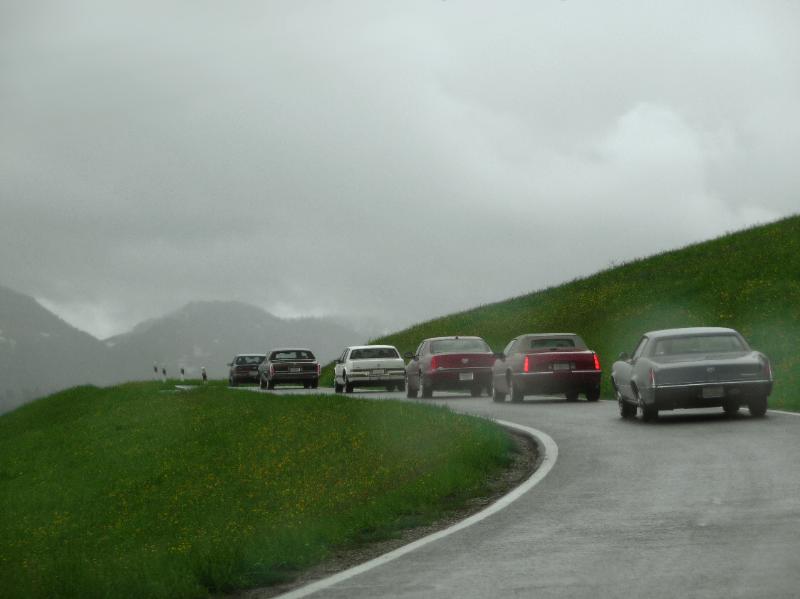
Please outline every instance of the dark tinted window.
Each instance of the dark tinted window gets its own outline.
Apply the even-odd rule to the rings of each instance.
[[[457,352],[460,353],[476,353],[491,352],[489,346],[481,339],[444,339],[440,340],[431,341],[430,346],[430,354]]]
[[[360,349],[355,349],[351,351],[350,358],[354,360],[361,359],[382,359],[399,358],[398,352],[392,348],[364,348]]]
[[[237,356],[235,363],[237,365],[257,365],[264,361],[266,355],[247,355],[245,356]]]
[[[576,343],[574,338],[534,338],[530,340],[529,349],[569,348],[576,348]]]
[[[665,338],[656,340],[653,352],[653,356],[705,353],[718,353],[739,352],[747,350],[739,337],[732,334],[717,334],[713,335],[701,335]]]
[[[274,361],[289,360],[297,360],[314,359],[313,353],[307,350],[281,350],[273,352],[270,357],[270,360]]]

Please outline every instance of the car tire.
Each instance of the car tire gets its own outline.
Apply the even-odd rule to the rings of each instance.
[[[406,390],[406,397],[416,399],[418,395],[418,389],[414,387],[410,384],[410,380],[406,376],[407,379],[405,384]]]
[[[506,397],[506,393],[503,393],[497,390],[497,388],[495,387],[491,396],[494,402],[499,403],[505,402]]]
[[[259,388],[263,390],[266,389],[266,385],[262,377],[259,377]]]
[[[767,396],[761,396],[759,397],[753,398],[748,401],[748,409],[752,417],[761,417],[765,416],[767,409]]]
[[[473,397],[480,397],[482,390],[483,389],[479,386],[474,386],[470,388],[470,395]]]
[[[722,409],[727,416],[735,416],[738,412],[740,407],[738,402],[734,401],[724,401],[722,405]]]
[[[588,402],[595,402],[599,400],[600,396],[600,388],[596,387],[588,390],[584,393]]]
[[[234,378],[229,378],[229,385],[230,387],[234,387],[238,386],[237,382],[236,381]]]
[[[354,391],[354,385],[350,382],[348,380],[345,374],[343,381],[344,379],[344,389],[345,393],[353,393]]]
[[[565,393],[566,400],[569,402],[574,402],[578,400],[578,392],[571,391]]]
[[[310,388],[315,389],[317,389],[319,386],[319,379],[317,378],[315,379],[313,379],[310,384]]]
[[[396,384],[396,389],[401,392],[403,392],[406,390],[406,386],[404,382],[403,382]]]
[[[642,417],[642,422],[651,422],[657,420],[659,411],[655,406],[641,405]]]
[[[523,401],[524,397],[524,392],[513,379],[510,382],[510,389],[511,401],[515,403],[519,403]]]
[[[304,389],[309,389],[311,385],[310,381],[303,381],[303,383],[302,384]]]
[[[274,390],[275,388],[275,382],[269,379],[268,378],[267,385],[267,389],[270,390]]]
[[[637,411],[637,405],[625,401],[623,397],[619,391],[617,391],[616,394],[620,413],[620,417],[624,419],[632,419],[636,417]]]
[[[428,399],[433,397],[433,390],[430,384],[426,385],[424,378],[421,374],[420,376],[420,393],[422,398]]]
[[[343,389],[343,385],[338,383],[334,381],[334,392],[337,393],[342,393]]]
[[[387,392],[392,392],[395,390],[396,386],[392,384],[388,385],[386,385],[385,388]]]

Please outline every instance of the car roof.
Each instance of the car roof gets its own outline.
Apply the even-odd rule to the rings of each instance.
[[[270,350],[269,354],[270,353],[288,351],[307,351],[313,353],[313,351],[307,348],[289,347],[283,347]]]
[[[578,337],[579,335],[572,333],[531,333],[527,334],[523,334],[518,336],[518,338],[527,337],[545,338],[554,337]]]
[[[267,354],[260,352],[253,352],[249,353],[240,353],[236,354],[236,357],[249,356],[264,356]]]
[[[455,336],[450,336],[434,337],[423,340],[426,341],[447,340],[460,339],[478,339],[483,340],[483,338],[478,336],[454,335]]]
[[[380,348],[391,349],[398,349],[394,346],[390,345],[359,345],[355,346],[348,346],[347,348],[348,350],[359,349]]]
[[[645,333],[645,335],[651,338],[658,338],[678,336],[703,335],[723,333],[729,333],[738,334],[738,332],[732,328],[718,327],[687,327],[685,328],[679,328],[658,330]]]

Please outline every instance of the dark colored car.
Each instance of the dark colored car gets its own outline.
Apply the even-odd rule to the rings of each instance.
[[[494,401],[503,402],[509,393],[513,402],[522,401],[528,394],[565,394],[567,401],[575,401],[582,392],[589,401],[597,401],[600,396],[600,385],[602,372],[598,356],[595,352],[589,349],[581,337],[572,333],[524,334],[512,340],[498,356],[493,368]]]
[[[769,359],[763,354],[752,349],[738,331],[727,328],[708,327],[673,329],[644,333],[631,356],[623,352],[613,366],[612,381],[622,418],[634,418],[640,407],[644,421],[656,419],[660,410],[720,407],[729,415],[735,414],[745,404],[753,416],[763,416],[767,409],[767,399],[773,388],[773,376]]]
[[[305,349],[288,348],[274,350],[270,352],[267,358],[259,367],[259,384],[262,389],[274,389],[276,384],[284,384],[297,385],[302,384],[304,388],[317,388],[319,383],[320,365],[311,350]]]
[[[492,385],[491,368],[495,359],[493,352],[486,342],[479,337],[454,336],[425,339],[418,347],[415,353],[408,353],[404,355],[410,361],[405,368],[407,397],[415,398],[420,391],[422,398],[430,398],[435,390],[469,390],[472,396],[478,397],[484,389],[491,396]]]
[[[237,354],[228,365],[229,369],[229,375],[228,380],[230,386],[236,386],[242,383],[257,383],[259,379],[258,367],[266,358],[266,354]]]

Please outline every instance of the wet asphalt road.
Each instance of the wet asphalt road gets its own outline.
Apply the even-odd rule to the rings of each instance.
[[[556,465],[541,483],[506,509],[466,529],[318,593],[313,597],[460,597],[698,597],[800,597],[800,417],[771,412],[763,419],[751,418],[744,409],[738,417],[726,418],[720,410],[665,412],[654,424],[621,420],[613,401],[568,403],[556,398],[527,398],[523,404],[494,404],[490,399],[445,394],[432,400],[458,411],[497,418],[534,427],[550,435],[560,447]],[[356,392],[354,396],[405,399],[402,393]]]

